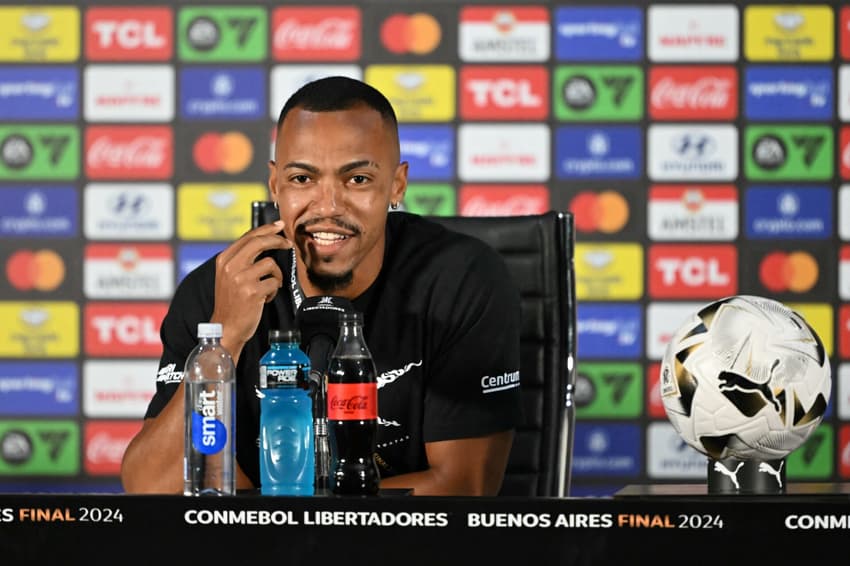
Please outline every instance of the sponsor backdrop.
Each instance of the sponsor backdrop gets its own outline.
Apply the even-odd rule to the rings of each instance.
[[[387,93],[399,116],[403,157],[410,162],[410,185],[404,207],[419,214],[518,215],[554,209],[574,211],[578,230],[575,261],[578,305],[578,417],[574,466],[574,495],[605,495],[629,483],[703,481],[706,460],[682,442],[668,423],[658,393],[658,365],[671,334],[692,310],[718,297],[743,293],[771,296],[797,309],[821,335],[833,363],[834,389],[827,419],[805,445],[788,458],[787,477],[794,481],[850,480],[850,118],[850,9],[837,3],[787,3],[390,2],[230,3],[135,5],[103,2],[0,5],[0,478],[0,489],[117,491],[120,460],[153,391],[160,349],[158,330],[174,288],[187,272],[249,228],[249,202],[263,198],[274,121],[285,98],[306,80],[337,73],[361,78]]]

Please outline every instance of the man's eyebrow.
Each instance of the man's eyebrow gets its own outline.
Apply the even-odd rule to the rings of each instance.
[[[347,164],[339,168],[337,172],[341,174],[346,173],[358,168],[365,167],[369,167],[380,168],[379,164],[376,162],[368,160],[359,160]]]
[[[300,162],[289,162],[284,165],[282,169],[288,169],[292,168],[303,169],[315,174],[319,171],[317,167],[306,163]]]

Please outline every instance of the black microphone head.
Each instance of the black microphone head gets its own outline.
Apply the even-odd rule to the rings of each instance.
[[[301,332],[302,343],[309,344],[317,334],[328,334],[335,342],[339,332],[339,315],[344,312],[351,312],[355,310],[353,305],[348,299],[332,296],[305,297],[295,315],[295,323]]]

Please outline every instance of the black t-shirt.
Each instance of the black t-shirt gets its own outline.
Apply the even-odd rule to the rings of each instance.
[[[365,293],[351,302],[364,316],[364,334],[378,373],[378,414],[377,459],[382,478],[429,468],[423,443],[477,436],[515,428],[521,417],[519,378],[520,295],[501,257],[479,240],[447,230],[440,225],[413,214],[395,212],[388,214],[385,256],[379,277]],[[177,289],[161,328],[163,350],[154,396],[144,417],[158,416],[179,385],[187,356],[196,344],[197,323],[210,320],[214,304],[215,258],[211,258],[187,275]],[[255,389],[258,384],[258,361],[268,348],[268,330],[292,328],[294,321],[293,296],[285,283],[274,302],[266,305],[256,334],[243,348],[237,366],[237,461],[255,486],[259,486],[258,457],[259,404]],[[291,253],[282,250],[276,257],[286,277],[292,272]]]

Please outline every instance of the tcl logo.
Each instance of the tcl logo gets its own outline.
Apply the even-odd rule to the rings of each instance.
[[[172,11],[168,8],[144,8],[135,6],[124,8],[90,8],[86,14],[86,57],[91,60],[136,60],[140,61],[167,60],[171,58],[173,49],[172,31]]]
[[[705,245],[701,246],[679,245],[659,245],[649,248],[649,295],[654,298],[693,298],[699,296],[710,297],[736,294],[738,278],[737,269],[737,249],[731,245]]]
[[[167,309],[167,303],[89,303],[85,309],[85,351],[87,355],[112,357],[127,356],[158,357],[161,353],[159,329]]]
[[[730,120],[736,118],[738,110],[737,98],[738,82],[736,68],[729,66],[677,67],[654,66],[649,71],[649,111],[652,118],[659,119]]]
[[[93,475],[116,475],[120,473],[121,460],[128,444],[141,428],[141,421],[135,420],[133,421],[90,421],[85,424],[84,439],[84,466],[87,473]]]
[[[548,72],[543,66],[521,66],[509,67],[503,66],[483,67],[469,66],[461,69],[461,89],[460,112],[462,118],[471,119],[494,119],[511,120],[544,119],[547,115],[549,105],[548,88]]]

